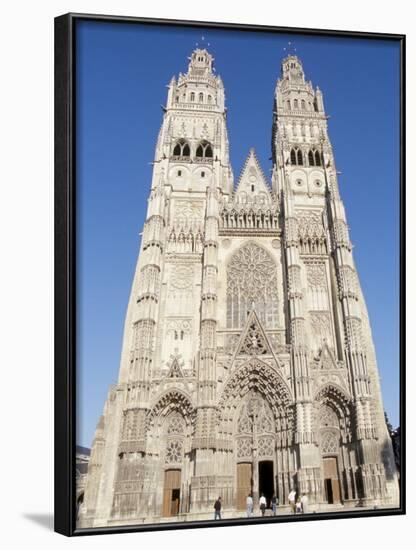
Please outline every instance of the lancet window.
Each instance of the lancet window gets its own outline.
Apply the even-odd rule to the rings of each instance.
[[[300,149],[294,148],[292,149],[291,150],[290,156],[291,164],[294,165],[303,165],[303,157],[302,152]]]
[[[212,148],[211,144],[207,141],[203,140],[205,141],[200,142],[196,150],[196,157],[203,158],[212,158],[213,156]]]
[[[176,157],[190,157],[190,147],[187,141],[183,139],[180,139],[175,145],[173,152],[173,156]]]
[[[310,150],[308,153],[308,161],[310,166],[320,166],[322,165],[322,161],[320,152],[317,150]]]

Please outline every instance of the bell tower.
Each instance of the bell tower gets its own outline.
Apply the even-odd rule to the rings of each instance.
[[[215,74],[214,59],[206,49],[196,49],[189,59],[188,71],[184,74],[180,73],[177,79],[173,76],[168,86],[168,95],[155,153],[154,184],[163,170],[172,192],[205,192],[206,187],[212,183],[225,192],[230,192],[232,173],[229,160],[229,146],[226,122],[226,114],[224,88],[221,77]]]
[[[344,206],[340,196],[334,157],[328,134],[322,91],[306,80],[301,60],[291,53],[282,61],[281,76],[276,85],[273,121],[273,186],[281,202],[283,241],[288,284],[287,300],[289,312],[287,330],[292,357],[291,364],[295,395],[296,429],[294,442],[297,449],[298,468],[295,484],[301,492],[309,493],[316,502],[339,502],[343,499],[357,498],[364,502],[380,502],[388,498],[397,499],[397,485],[392,458],[391,445],[385,424],[376,361],[367,311],[354,261]],[[341,451],[346,441],[351,441],[352,454],[347,460]],[[340,468],[344,470],[345,482],[342,488],[339,479]],[[341,428],[341,440],[338,432],[331,432],[329,426]]]

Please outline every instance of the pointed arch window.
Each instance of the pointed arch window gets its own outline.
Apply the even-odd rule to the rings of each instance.
[[[322,166],[322,160],[321,153],[317,150],[310,150],[308,153],[308,160],[309,166]]]
[[[276,328],[278,321],[278,293],[277,270],[275,262],[266,250],[254,243],[248,243],[237,251],[232,257],[227,267],[227,328],[241,328],[245,325],[249,312],[254,309],[260,320],[266,328]]]
[[[211,144],[207,141],[203,140],[205,141],[200,142],[196,150],[196,157],[201,158],[211,158],[213,157],[213,153]]]
[[[287,109],[291,110],[289,109],[291,109],[291,105],[290,100],[287,100]]]
[[[204,97],[202,92],[200,93],[199,94],[199,102],[203,102],[203,97]]]
[[[192,92],[190,94],[190,101],[193,102],[195,101],[195,94],[196,93]]]
[[[174,147],[173,154],[174,157],[190,157],[190,147],[188,143],[185,139],[180,139],[175,145]]]
[[[297,163],[297,159],[296,150],[291,148],[290,159],[292,165],[296,165]]]
[[[303,165],[303,155],[301,150],[297,148],[292,148],[290,154],[290,160],[292,165]]]
[[[302,110],[306,110],[306,104],[305,100],[301,100],[301,106]]]
[[[298,101],[296,98],[294,101],[294,109],[298,109]]]
[[[208,95],[207,99],[208,103],[212,103],[212,96],[210,95]]]

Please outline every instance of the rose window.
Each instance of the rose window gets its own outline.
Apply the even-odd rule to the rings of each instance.
[[[180,441],[174,440],[169,442],[167,447],[166,456],[166,462],[171,463],[177,463],[182,461],[182,454],[183,446],[182,441]]]

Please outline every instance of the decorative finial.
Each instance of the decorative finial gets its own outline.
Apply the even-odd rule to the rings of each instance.
[[[209,42],[205,42],[205,36],[201,35],[203,36],[201,36],[202,46],[206,46],[205,45],[209,47],[211,44]],[[199,42],[197,42],[194,44],[198,47],[199,46]]]
[[[284,51],[287,52],[287,55],[295,55],[297,50],[296,49],[294,45],[291,41],[289,41],[286,47],[283,48]]]

